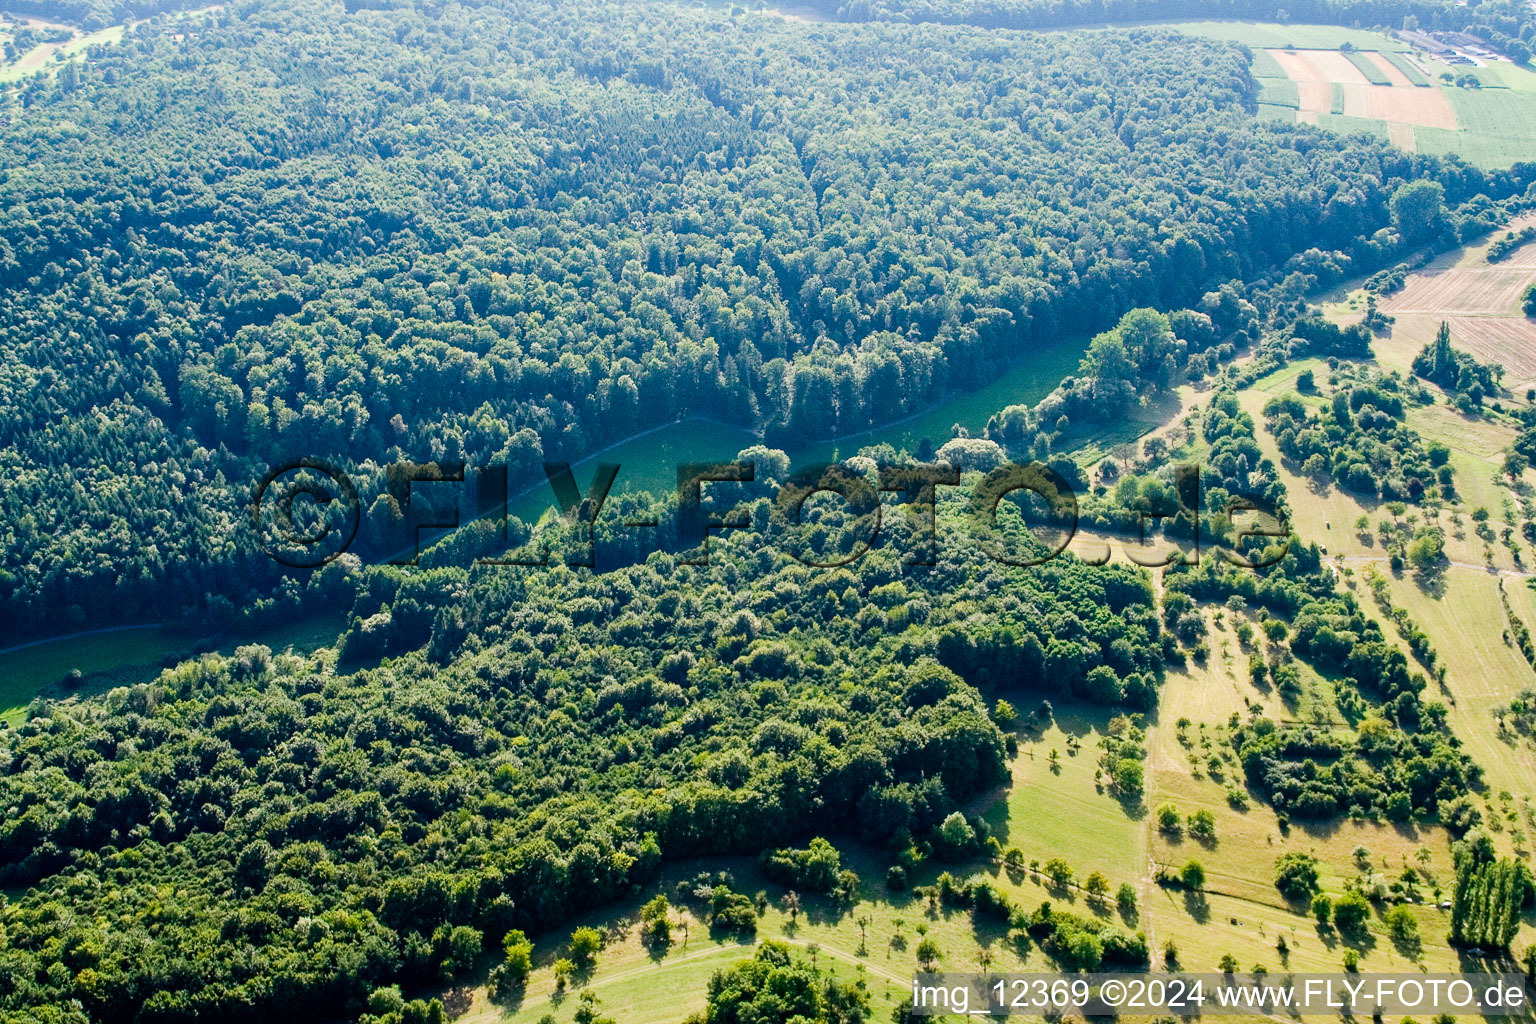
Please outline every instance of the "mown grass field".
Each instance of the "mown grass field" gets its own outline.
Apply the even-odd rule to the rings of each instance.
[[[129,686],[154,681],[168,660],[191,657],[195,647],[229,653],[238,645],[263,644],[277,651],[314,652],[334,644],[345,623],[343,613],[309,616],[299,621],[241,636],[238,640],[221,637],[207,639],[182,631],[153,627],[123,630],[49,642],[0,655],[0,720],[14,726],[23,719],[27,706],[41,691],[53,699],[98,694],[119,686]],[[83,674],[79,685],[71,690],[61,684],[66,675],[77,668]]]
[[[1536,75],[1529,82],[1524,76],[1531,73],[1512,68],[1497,71],[1502,80],[1519,82],[1518,87],[1470,89],[1444,87],[1455,111],[1458,127],[1456,131],[1427,127],[1416,128],[1416,139],[1420,151],[1428,153],[1453,153],[1481,166],[1506,167],[1517,161],[1530,160],[1536,153],[1536,91]]]
[[[1256,48],[1287,48],[1335,50],[1348,41],[1356,50],[1381,51],[1404,51],[1408,49],[1406,44],[1375,31],[1326,25],[1259,23],[1227,21],[1190,21],[1170,23],[1170,27],[1198,36],[1240,43]]]
[[[1043,732],[1023,732],[1019,755],[1012,764],[1012,785],[982,814],[1004,847],[1016,846],[1030,859],[1046,860],[1055,855],[1065,858],[1082,877],[1098,869],[1115,885],[1142,877],[1148,871],[1140,825],[1146,811],[1142,806],[1122,804],[1095,776],[1100,752],[1098,746],[1109,716],[1095,709],[1058,706],[1050,724]]]

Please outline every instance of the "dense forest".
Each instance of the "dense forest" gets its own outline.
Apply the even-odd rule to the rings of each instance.
[[[668,5],[610,5],[584,10],[527,2],[347,12],[321,3],[239,3],[168,26],[141,24],[74,74],[34,77],[12,92],[0,154],[0,268],[9,296],[0,314],[0,451],[8,484],[0,498],[0,624],[53,630],[123,616],[223,623],[279,582],[244,523],[248,491],[269,465],[305,455],[335,458],[376,482],[396,459],[502,464],[516,485],[540,480],[542,459],[572,459],[643,428],[690,414],[715,417],[778,437],[828,437],[900,418],[953,389],[974,386],[1042,344],[1106,329],[1131,308],[1188,309],[1230,282],[1308,280],[1312,270],[1389,265],[1418,237],[1391,203],[1406,181],[1434,179],[1435,232],[1483,231],[1501,199],[1523,195],[1533,169],[1494,173],[1397,151],[1376,140],[1253,121],[1245,51],[1155,30],[1049,37],[932,26],[803,27]],[[1220,353],[1221,336],[1187,346],[1203,371]]]
[[[848,903],[861,885],[826,838],[861,841],[905,888],[908,869],[1000,851],[974,801],[1008,780],[1015,706],[1049,724],[1054,700],[1077,700],[1113,715],[1099,760],[1105,792],[1134,809],[1142,798],[1148,721],[1169,668],[1211,658],[1206,603],[1241,613],[1251,679],[1294,706],[1308,673],[1324,678],[1349,730],[1233,713],[1224,737],[1249,792],[1290,818],[1442,822],[1458,837],[1458,938],[1497,941],[1512,921],[1514,871],[1477,843],[1479,766],[1463,751],[1430,684],[1444,672],[1427,637],[1395,618],[1412,662],[1302,539],[1237,535],[1230,498],[1285,514],[1288,494],[1235,387],[1295,356],[1368,356],[1372,332],[1314,316],[1307,294],[1485,233],[1530,193],[1536,164],[1494,173],[1304,126],[1255,121],[1247,51],[1153,28],[1051,36],[932,24],[795,25],[667,4],[235,2],[216,11],[137,27],[66,74],[34,76],[0,95],[0,280],[1,630],[56,631],[117,617],[182,618],[217,627],[345,609],[339,642],[302,657],[254,644],[172,663],[154,682],[58,703],[38,698],[0,743],[0,1024],[441,1018],[442,1007],[400,993],[467,979],[493,953],[492,994],[529,975],[532,934],[642,893],[649,932],[671,928],[656,883],[665,861],[710,854],[756,854],[765,878]],[[376,516],[356,551],[311,574],[280,574],[246,524],[251,487],[274,462],[321,456],[355,469],[367,512],[398,518],[386,471],[405,462],[504,467],[513,486],[647,428],[692,415],[754,430],[751,479],[710,483],[692,525],[737,511],[695,559],[676,495],[615,494],[585,536],[562,523],[466,526],[408,568],[364,562],[390,550]],[[1361,493],[1433,506],[1455,494],[1451,468],[1403,420],[1430,389],[1417,380],[1351,370],[1277,398],[1262,413],[1286,460]],[[1045,556],[1014,501],[977,501],[1003,461],[1037,459],[1082,495],[1089,522],[1117,530],[1166,513],[1169,534],[1216,536],[1229,554],[1165,573]],[[980,436],[933,437],[933,452],[865,444],[827,478],[796,477],[780,445],[893,423],[1063,339],[1082,343],[1079,367],[1042,401],[999,409]],[[1023,933],[1064,968],[1149,965],[1147,936],[1050,903],[1026,910],[988,883],[940,874],[930,898]],[[770,942],[711,981],[705,1020],[864,1018],[863,990],[821,981],[786,945]],[[1192,381],[1214,389],[1201,415],[1088,472],[1067,456],[1074,424],[1112,422]],[[751,935],[759,911],[718,872],[673,891],[719,934]],[[1448,17],[1443,4],[1315,3],[1291,11],[1329,21]],[[825,478],[865,491],[912,473],[873,540],[860,503],[806,494]],[[1422,372],[1447,388],[1487,384],[1445,338]],[[915,459],[954,463],[931,518],[921,514]],[[470,564],[509,539],[544,557],[539,571]],[[1050,24],[1088,9],[1022,2],[993,7]],[[1189,489],[1166,456],[1201,461],[1200,487]],[[54,14],[115,19],[126,9],[86,4]],[[577,1021],[606,1024],[594,998],[581,999]]]
[[[265,1021],[284,1013],[356,1012],[373,986],[451,978],[514,929],[539,930],[653,881],[663,858],[774,848],[810,829],[864,839],[914,864],[945,844],[938,827],[966,800],[1005,779],[1006,743],[977,687],[1033,704],[1068,691],[1127,711],[1149,707],[1172,643],[1162,628],[1145,571],[1060,560],[1026,571],[999,564],[965,541],[961,500],[953,494],[941,508],[937,566],[903,566],[912,527],[898,518],[889,540],[846,569],[809,569],[747,529],[711,543],[711,565],[692,568],[664,555],[602,575],[556,567],[522,577],[487,571],[367,569],[349,632],[360,635],[382,619],[419,646],[387,661],[348,642],[337,665],[251,647],[182,664],[149,684],[69,707],[41,705],[0,743],[3,799],[13,810],[0,830],[0,872],[17,893],[3,909],[0,1021]],[[781,850],[769,858],[812,885],[841,883],[836,859],[810,851]],[[817,507],[806,518],[837,531],[843,513]],[[750,500],[754,520],[767,519],[769,498]]]

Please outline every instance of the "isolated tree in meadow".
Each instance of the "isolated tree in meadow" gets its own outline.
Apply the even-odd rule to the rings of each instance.
[[[1427,530],[1408,544],[1407,552],[1408,561],[1418,571],[1425,572],[1435,567],[1440,561],[1443,555],[1444,544],[1438,530]]]
[[[1502,468],[1503,474],[1509,478],[1513,485],[1529,465],[1529,459],[1523,454],[1511,449],[1505,451],[1503,455]]]
[[[665,894],[658,894],[641,908],[640,915],[644,937],[648,941],[665,945],[670,943],[671,927],[670,915],[671,905]]]
[[[581,969],[590,968],[602,946],[602,934],[595,928],[584,926],[574,930],[570,939],[569,948],[571,959]]]
[[[1334,925],[1343,933],[1354,933],[1363,928],[1370,916],[1370,905],[1368,900],[1358,892],[1351,891],[1345,893],[1334,903],[1333,910]]]
[[[1200,839],[1207,840],[1214,839],[1216,835],[1216,822],[1214,814],[1208,809],[1201,809],[1188,816],[1187,827],[1190,834]]]
[[[931,971],[941,954],[937,943],[930,937],[925,937],[918,945],[915,952],[917,960],[924,971]]]
[[[793,890],[789,890],[784,896],[781,901],[782,908],[790,915],[792,923],[796,923],[801,907],[801,900],[797,893]]]
[[[1176,805],[1170,802],[1165,802],[1156,809],[1155,814],[1159,829],[1165,832],[1178,832],[1181,826],[1181,815]]]
[[[1410,942],[1419,937],[1419,923],[1409,908],[1403,905],[1399,905],[1390,909],[1383,917],[1390,937],[1400,943]]]

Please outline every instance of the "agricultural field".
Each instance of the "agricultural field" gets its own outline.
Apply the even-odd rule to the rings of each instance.
[[[1403,148],[1415,149],[1414,130],[1418,125],[1455,131],[1459,125],[1449,96],[1437,88],[1417,88],[1400,69],[1381,54],[1358,51],[1267,49],[1263,71],[1278,67],[1286,78],[1262,77],[1260,102],[1276,102],[1271,97],[1282,95],[1282,83],[1291,83],[1297,91],[1298,120],[1340,130],[1380,130],[1384,124],[1389,138]],[[1329,114],[1353,119],[1346,123],[1323,120]]]
[[[1404,52],[1409,49],[1407,44],[1380,32],[1329,25],[1260,23],[1229,21],[1190,21],[1170,23],[1169,27],[1201,37],[1241,43],[1255,49],[1292,48],[1315,50],[1337,50],[1346,43],[1358,51]]]
[[[1454,344],[1484,361],[1505,367],[1504,387],[1517,399],[1536,382],[1536,322],[1524,316],[1519,298],[1536,280],[1536,243],[1523,246],[1496,263],[1487,261],[1488,242],[1442,257],[1406,279],[1404,287],[1380,300],[1380,308],[1396,319],[1389,336],[1377,339],[1373,347],[1382,364],[1408,373],[1413,357],[1433,338],[1442,320],[1449,324]],[[1536,216],[1525,216],[1511,223],[1510,231],[1536,223]],[[1355,310],[1363,308],[1356,295]]]
[[[1473,162],[1492,167],[1505,167],[1536,154],[1536,71],[1503,63],[1472,69],[1483,88],[1465,88],[1442,80],[1442,76],[1465,77],[1467,68],[1447,65],[1385,37],[1351,39],[1352,50],[1338,50],[1337,33],[1327,36],[1330,46],[1314,46],[1291,39],[1276,44],[1268,31],[1239,40],[1255,47],[1251,70],[1260,86],[1259,116],[1271,119],[1294,120],[1340,132],[1365,131],[1387,137],[1395,146],[1410,151],[1458,154]]]
[[[1536,72],[1506,66],[1499,69],[1501,79],[1519,81],[1519,87],[1469,89],[1445,87],[1440,90],[1449,95],[1459,130],[1453,133],[1434,126],[1426,126],[1415,130],[1418,147],[1425,153],[1454,153],[1482,166],[1503,167],[1522,160],[1529,160],[1536,151],[1536,91]]]

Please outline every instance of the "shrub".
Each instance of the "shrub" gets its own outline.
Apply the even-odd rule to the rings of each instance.
[[[1161,831],[1168,832],[1176,832],[1180,829],[1181,817],[1176,806],[1172,802],[1160,804],[1155,813],[1158,826]]]
[[[1361,893],[1351,891],[1344,894],[1335,903],[1333,909],[1334,924],[1342,932],[1357,932],[1363,928],[1370,915],[1370,903]]]
[[[580,968],[590,967],[602,945],[602,935],[596,928],[584,926],[574,930],[570,938],[569,949],[572,961]]]
[[[1316,859],[1308,854],[1297,851],[1292,851],[1281,855],[1277,860],[1275,866],[1275,883],[1277,888],[1286,898],[1297,901],[1307,899],[1317,888],[1318,868]]]

